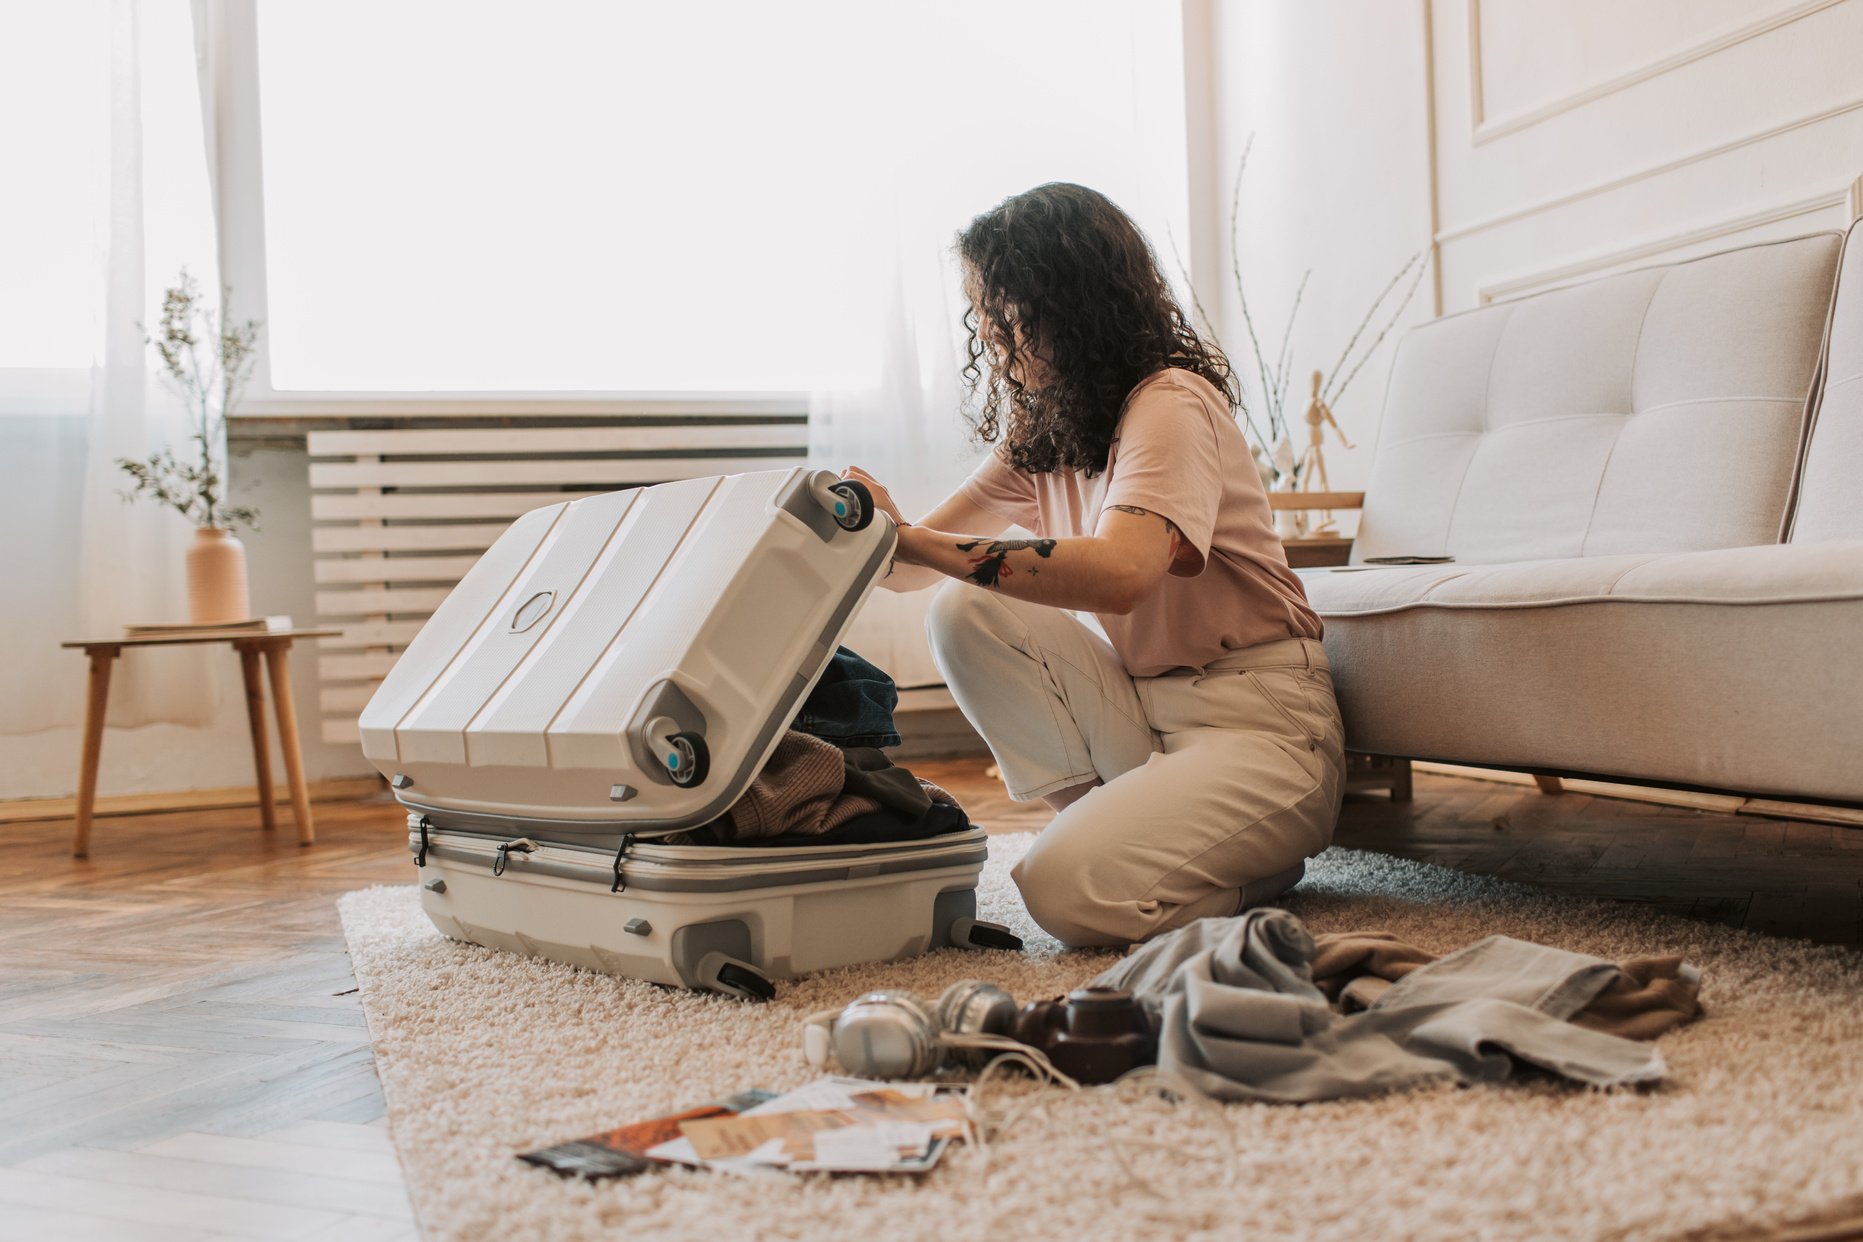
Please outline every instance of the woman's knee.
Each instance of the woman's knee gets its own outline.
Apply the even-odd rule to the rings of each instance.
[[[938,587],[926,612],[926,633],[935,659],[943,671],[962,664],[961,654],[981,641],[992,641],[998,636],[1008,613],[999,600],[983,589],[953,580]]]
[[[1124,945],[1143,938],[1145,932],[1137,926],[1136,902],[1109,900],[1097,892],[1087,871],[1088,861],[1069,856],[1074,853],[1058,842],[1047,847],[1040,840],[1011,872],[1029,913],[1038,926],[1070,948]]]

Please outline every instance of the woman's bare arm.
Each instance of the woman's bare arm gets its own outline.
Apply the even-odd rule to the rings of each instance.
[[[942,529],[974,530],[988,534],[998,534],[1007,527],[1009,523],[978,506],[961,491],[955,491],[929,512],[920,524]],[[880,584],[883,588],[897,592],[911,592],[935,585],[943,580],[943,575],[928,566],[910,563],[902,556],[896,554],[893,566]],[[842,477],[858,479],[868,487],[880,509],[901,520],[896,506],[887,490],[877,479],[857,467],[842,471]],[[910,528],[902,522],[901,537]]]
[[[1129,612],[1163,580],[1178,552],[1179,536],[1169,521],[1146,510],[1122,508],[1105,510],[1093,535],[1065,538],[1003,539],[987,535],[955,534],[928,524],[902,528],[897,559],[902,564],[910,564],[1016,598],[1056,607],[1122,615]]]

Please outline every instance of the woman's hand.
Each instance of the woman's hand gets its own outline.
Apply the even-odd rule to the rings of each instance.
[[[855,480],[865,485],[872,497],[876,510],[887,513],[897,525],[904,526],[908,524],[901,514],[888,489],[870,474],[856,467],[848,467],[842,471],[839,477],[845,480]]]

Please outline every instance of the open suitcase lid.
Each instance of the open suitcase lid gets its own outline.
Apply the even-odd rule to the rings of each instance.
[[[531,511],[515,521],[463,578],[395,663],[359,718],[363,750],[409,808],[461,829],[538,831],[560,838],[618,829],[645,835],[681,831],[714,819],[745,793],[826,667],[854,614],[887,565],[897,536],[891,519],[876,520],[864,489],[822,471],[788,469],[681,481],[601,495]]]

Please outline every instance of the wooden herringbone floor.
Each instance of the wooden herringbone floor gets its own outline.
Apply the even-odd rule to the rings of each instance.
[[[264,834],[252,809],[100,819],[90,860],[69,858],[69,820],[18,823],[0,831],[0,1069],[0,1239],[338,1239],[379,1242],[414,1236],[398,1169],[382,1125],[382,1101],[333,903],[346,890],[413,879],[396,808],[385,799],[319,805],[319,844],[301,851],[286,831]],[[1863,830],[1690,812],[1570,794],[1554,799],[1514,787],[1442,777],[1420,777],[1414,803],[1396,807],[1379,795],[1350,799],[1337,841],[1562,889],[1657,904],[1678,914],[1852,945],[1863,938]],[[977,819],[1000,831],[1040,828],[1046,809],[1009,803],[976,760],[912,765],[954,792]]]

